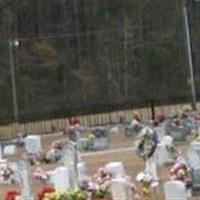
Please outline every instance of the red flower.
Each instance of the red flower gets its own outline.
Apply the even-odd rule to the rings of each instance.
[[[43,199],[45,196],[45,194],[51,193],[55,192],[55,189],[53,187],[47,186],[45,187],[43,187],[38,193],[38,200],[43,200]]]
[[[16,197],[20,195],[20,193],[15,189],[10,189],[6,191],[5,194],[4,200],[15,200]]]

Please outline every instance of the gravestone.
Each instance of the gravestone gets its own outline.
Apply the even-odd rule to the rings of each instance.
[[[157,126],[159,127],[155,127],[154,130],[155,130],[157,134],[158,140],[160,143],[162,141],[165,135],[165,130],[163,126]]]
[[[6,156],[11,156],[15,154],[16,152],[16,146],[14,145],[7,145],[9,146],[5,146],[3,151],[3,155]]]
[[[174,140],[177,141],[185,141],[185,136],[186,136],[183,128],[177,128],[179,127],[172,129],[170,133]]]
[[[0,145],[0,160],[3,159],[3,150],[1,142]]]
[[[77,171],[78,163],[78,155],[76,147],[76,144],[72,142],[71,141],[65,149],[64,152],[64,159],[63,157],[64,166],[68,168],[69,172],[69,180],[70,186],[71,188],[75,188],[77,186],[78,170]]]
[[[156,151],[156,156],[157,162],[156,160],[158,167],[161,167],[167,163],[169,159],[169,155],[165,146],[161,144],[158,144]]]
[[[131,200],[132,194],[131,196],[129,185],[127,183],[126,179],[120,178],[116,178],[118,179],[113,179],[111,183],[111,186],[110,186],[112,198],[114,200]]]
[[[192,189],[193,193],[198,193],[199,195],[200,191],[200,169],[197,169],[193,171],[192,174]]]
[[[68,169],[69,168],[63,167],[60,167],[56,168],[54,172],[51,174],[52,176],[51,182],[52,181],[54,185],[54,187],[56,190],[56,191],[60,192],[65,191],[65,190],[70,188],[69,173],[70,173]]]
[[[97,138],[94,140],[93,149],[94,150],[102,150],[106,148],[107,148],[108,144],[108,139],[105,137],[101,137],[103,138]]]
[[[86,167],[85,162],[82,162],[78,163],[78,167],[77,165],[78,171],[78,179],[81,180],[82,180],[86,177],[87,177]]]
[[[18,163],[18,169],[20,184],[19,182],[20,186],[20,189],[22,197],[22,199],[27,200],[33,200],[33,197],[31,193],[31,187],[30,170],[29,170],[27,162],[24,160],[20,160]]]
[[[199,169],[200,169],[200,143],[198,142],[192,142],[189,147],[189,149],[187,153],[187,160],[190,164],[194,170]]]
[[[36,135],[29,135],[31,136],[27,136],[25,139],[25,148],[28,153],[35,154],[39,153],[42,149],[41,144],[41,137]]]
[[[167,182],[166,182],[164,186],[165,194],[165,200],[187,200],[187,194],[186,190],[185,185],[183,182],[179,181],[169,181]]]
[[[118,178],[123,177],[125,176],[125,172],[124,167],[122,162],[110,162],[112,163],[108,163],[105,167],[106,171],[112,175],[112,178]]]

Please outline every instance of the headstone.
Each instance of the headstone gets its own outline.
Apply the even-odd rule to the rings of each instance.
[[[68,168],[69,172],[69,179],[70,187],[75,188],[77,186],[78,170],[77,171],[78,163],[78,154],[76,148],[76,144],[72,142],[73,143],[69,143],[67,147],[64,151],[64,166]]]
[[[78,178],[79,180],[83,180],[87,175],[85,162],[82,162],[78,163],[78,167],[77,165],[78,171]]]
[[[167,182],[166,182],[164,186],[165,194],[165,200],[187,200],[187,194],[186,190],[185,185],[183,182],[179,181],[169,181]]]
[[[27,162],[24,160],[20,160],[18,163],[18,171],[20,179],[20,190],[22,195],[22,199],[32,200],[33,198],[31,192],[31,186],[30,171],[29,171]]]
[[[3,157],[3,151],[1,143],[0,146],[0,161]]]
[[[198,151],[193,150],[195,149],[190,149],[187,154],[187,160],[194,170],[195,169],[199,169],[200,167],[200,157],[197,152]]]
[[[174,127],[173,127],[171,131],[170,130],[171,135],[175,141],[185,141],[187,133],[187,129],[185,127],[181,126],[176,126]]]
[[[3,155],[6,156],[10,156],[15,154],[16,152],[16,146],[14,145],[8,145],[10,146],[5,146],[4,148]]]
[[[109,132],[110,134],[114,134],[115,135],[120,133],[119,127],[117,126],[113,127],[112,127]]]
[[[52,181],[56,190],[56,191],[61,192],[65,190],[70,188],[69,175],[69,170],[65,167],[60,167],[56,169],[55,170],[53,174]]]
[[[190,164],[191,165],[193,169],[200,169],[200,143],[198,142],[192,142],[190,145],[189,149],[187,153],[187,159]]]
[[[111,191],[112,199],[115,200],[129,200],[131,199],[130,190],[129,186],[128,185],[126,180],[122,178],[116,178],[118,179],[113,179],[111,185]]]
[[[200,191],[200,169],[197,169],[193,171],[192,174],[192,187],[193,193],[198,193],[199,195]]]
[[[82,151],[87,150],[88,150],[88,138],[80,138],[78,141],[78,149]]]
[[[108,145],[108,139],[105,137],[101,137],[103,138],[97,138],[94,140],[93,149],[96,150],[101,150],[105,149]]]
[[[27,152],[32,154],[36,154],[42,150],[41,143],[41,138],[40,136],[32,135],[31,136],[27,136],[25,139],[25,148]]]
[[[160,143],[163,139],[165,135],[165,131],[163,126],[159,126],[154,128],[156,132],[158,137],[158,140]]]
[[[158,144],[156,151],[157,165],[159,167],[161,167],[167,163],[169,159],[169,155],[165,146],[161,144]]]
[[[110,162],[112,163],[108,163],[105,167],[105,168],[108,173],[112,173],[111,174],[113,178],[118,178],[123,177],[125,176],[125,172],[124,167],[122,162]]]

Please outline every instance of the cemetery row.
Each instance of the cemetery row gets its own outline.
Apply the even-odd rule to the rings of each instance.
[[[7,144],[1,145],[0,166],[0,183],[12,185],[16,189],[4,191],[5,200],[36,200],[93,200],[102,199],[106,200],[133,199],[137,200],[147,198],[150,192],[156,191],[158,187],[164,190],[166,200],[187,200],[200,191],[200,134],[199,130],[200,118],[199,114],[191,112],[191,108],[186,106],[181,114],[167,118],[162,114],[158,115],[154,122],[143,121],[138,113],[134,113],[134,118],[130,124],[124,124],[122,119],[121,124],[98,127],[84,127],[80,125],[79,121],[70,122],[65,135],[62,135],[62,139],[56,140],[50,144],[46,153],[43,149],[41,136],[35,135],[31,135],[16,141],[16,144]],[[87,170],[87,164],[83,161],[80,151],[87,150],[102,150],[106,148],[108,144],[112,142],[109,135],[119,135],[121,126],[125,128],[124,136],[133,142],[132,148],[133,154],[137,154],[141,161],[145,163],[145,168],[134,178],[126,174],[124,164],[120,161],[112,162],[100,167],[94,175],[88,175]],[[163,182],[158,175],[158,169],[165,167],[165,165],[169,165],[168,181]],[[190,140],[190,144],[185,155],[179,149],[175,142]],[[11,162],[10,158],[18,149],[22,150],[18,157],[15,157],[15,162]],[[191,140],[191,134],[195,134],[193,140]],[[83,134],[88,135],[87,138],[83,138]],[[35,188],[38,183],[40,187]],[[142,186],[140,189],[138,185]]]

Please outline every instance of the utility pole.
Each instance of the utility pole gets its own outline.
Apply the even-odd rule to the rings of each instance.
[[[194,77],[193,64],[192,55],[191,44],[190,31],[188,16],[187,8],[185,2],[183,2],[183,13],[184,25],[186,37],[186,44],[188,57],[188,61],[190,74],[190,82],[191,88],[192,102],[192,106],[193,110],[196,110],[196,93]]]
[[[19,119],[18,118],[18,108],[17,97],[16,86],[15,71],[14,62],[13,47],[18,47],[19,43],[17,40],[9,40],[8,44],[9,46],[9,53],[10,67],[11,77],[12,89],[13,105],[13,112],[15,123],[18,123]]]

